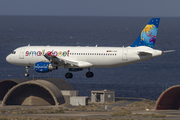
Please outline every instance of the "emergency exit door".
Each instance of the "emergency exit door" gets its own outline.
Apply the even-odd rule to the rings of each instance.
[[[123,50],[122,56],[122,60],[126,60],[127,62],[128,58],[127,55],[128,51],[129,50]]]

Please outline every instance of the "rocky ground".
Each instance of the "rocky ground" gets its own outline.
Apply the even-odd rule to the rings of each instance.
[[[0,120],[39,120],[43,119],[48,120],[96,120],[94,119],[101,120],[134,120],[138,119],[145,120],[143,119],[150,120],[168,120],[170,119],[175,120],[175,119],[179,120],[180,116],[179,111],[156,111],[154,110],[156,101],[152,100],[133,101],[129,100],[119,100],[119,101],[100,104],[101,103],[90,103],[86,106],[72,106],[68,103],[58,106],[1,106],[0,109]]]

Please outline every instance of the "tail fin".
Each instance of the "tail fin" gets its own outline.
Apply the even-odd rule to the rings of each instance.
[[[154,48],[156,38],[159,24],[160,20],[160,18],[152,18],[142,31],[136,40],[131,46],[132,47],[143,46],[147,46],[153,48]]]

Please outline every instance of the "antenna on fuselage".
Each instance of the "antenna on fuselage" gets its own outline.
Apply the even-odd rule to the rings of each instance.
[[[30,44],[27,45],[30,46]]]
[[[95,47],[99,46],[98,45],[97,43]]]

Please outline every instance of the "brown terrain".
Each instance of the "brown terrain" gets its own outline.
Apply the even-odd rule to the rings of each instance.
[[[1,106],[0,109],[0,120],[39,120],[43,119],[48,120],[135,120],[139,119],[144,120],[144,119],[149,120],[179,120],[180,116],[180,111],[178,110],[168,110],[156,111],[154,110],[156,102],[156,101],[152,100],[132,101],[122,100],[118,100],[120,101],[106,103],[100,104],[102,103],[90,103],[86,106],[72,106],[68,103],[58,106]]]

